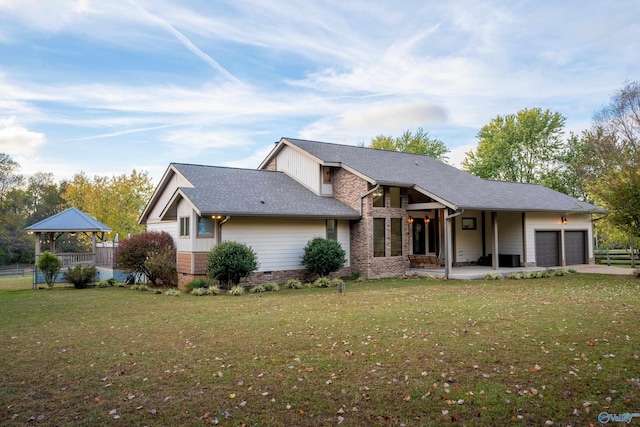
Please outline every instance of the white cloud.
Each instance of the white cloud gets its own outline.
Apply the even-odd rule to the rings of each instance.
[[[397,102],[389,102],[385,103],[380,103],[370,106],[366,105],[361,108],[350,111],[344,114],[339,124],[346,128],[352,128],[361,129],[365,128],[401,130],[435,124],[443,124],[446,120],[447,116],[446,112],[442,107],[426,102],[405,103]]]
[[[0,151],[13,156],[27,156],[35,152],[41,146],[46,143],[45,135],[41,133],[31,131],[16,123],[16,117],[11,117],[10,119],[0,120]]]

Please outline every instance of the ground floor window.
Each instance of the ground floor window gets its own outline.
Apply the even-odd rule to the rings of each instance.
[[[326,239],[328,240],[332,240],[337,241],[337,220],[335,219],[330,219],[326,220]]]
[[[179,222],[179,236],[182,237],[188,237],[190,234],[190,218],[188,217],[180,217]]]
[[[402,256],[402,218],[391,218],[391,256]]]
[[[373,235],[374,257],[385,257],[385,218],[374,218],[374,226]]]
[[[212,218],[207,216],[198,218],[198,223],[197,236],[201,238],[210,238],[214,237],[214,222]]]

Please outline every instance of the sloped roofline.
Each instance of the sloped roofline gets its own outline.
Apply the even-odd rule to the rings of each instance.
[[[164,191],[173,175],[178,175],[191,185],[193,188],[193,184],[190,183],[188,179],[181,174],[179,170],[175,167],[175,163],[170,163],[159,182],[141,214],[137,222],[142,225],[146,223],[151,210],[153,208]],[[163,210],[164,213],[164,207]]]
[[[290,142],[287,138],[283,137],[276,145],[258,167],[258,169],[264,169],[269,162],[286,146],[298,152],[311,159],[322,166],[341,167],[368,182],[375,185],[377,182],[372,178],[340,162],[327,162],[313,155],[307,151]]]
[[[29,232],[110,232],[113,230],[104,224],[75,207],[72,207],[65,210],[25,228]]]

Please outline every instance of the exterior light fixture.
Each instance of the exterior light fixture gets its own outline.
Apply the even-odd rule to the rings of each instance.
[[[425,217],[425,223],[429,223],[430,222],[430,218],[429,217]]]
[[[566,225],[568,221],[567,222],[567,218],[566,216],[562,216],[561,219],[561,223],[564,225]]]
[[[413,217],[410,215],[407,221],[409,223],[407,224],[412,224],[414,221]]]

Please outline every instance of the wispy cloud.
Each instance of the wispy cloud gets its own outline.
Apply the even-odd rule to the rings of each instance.
[[[183,34],[161,17],[150,12],[144,8],[134,0],[126,0],[138,10],[146,16],[148,20],[157,24],[167,31],[179,41],[190,51],[218,72],[227,79],[233,82],[239,83],[239,80],[237,79],[216,61],[196,46]]]

